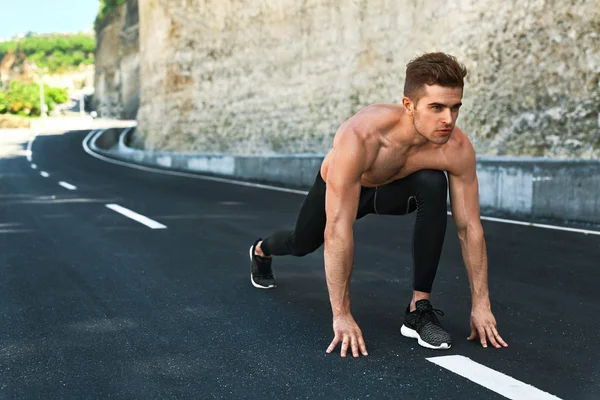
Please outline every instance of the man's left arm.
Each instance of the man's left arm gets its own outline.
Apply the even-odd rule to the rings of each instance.
[[[480,210],[478,192],[478,182],[476,174],[476,162],[475,153],[472,146],[467,140],[456,163],[448,174],[449,178],[450,197],[453,219],[457,228],[463,257],[469,280],[472,298],[471,325],[471,333],[467,340],[475,340],[478,335],[483,347],[487,347],[488,340],[496,349],[507,345],[498,333],[495,319],[491,311],[488,283],[488,267],[486,247],[482,226],[480,220]]]

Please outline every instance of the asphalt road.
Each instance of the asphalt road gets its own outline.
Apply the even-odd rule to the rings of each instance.
[[[81,131],[55,135],[37,135],[31,147],[31,161],[27,158],[28,133],[0,133],[0,399],[57,398],[173,398],[502,399],[507,398],[427,359],[449,355],[451,363],[469,359],[478,364],[468,370],[477,376],[486,367],[538,389],[541,398],[600,399],[600,236],[483,221],[490,265],[489,276],[493,310],[508,348],[493,350],[468,341],[470,302],[468,282],[451,218],[434,289],[433,305],[446,313],[440,320],[453,336],[453,347],[447,351],[427,350],[400,335],[404,309],[411,295],[412,266],[411,246],[414,217],[367,216],[355,225],[356,255],[352,285],[353,313],[364,334],[370,356],[357,359],[324,353],[332,338],[331,315],[324,276],[322,248],[305,258],[276,257],[273,264],[278,287],[271,291],[257,290],[250,284],[248,250],[254,239],[293,225],[304,195],[201,179],[172,176],[114,165],[91,157],[81,145],[88,132]],[[152,229],[107,207],[115,203],[166,226],[162,229]]]

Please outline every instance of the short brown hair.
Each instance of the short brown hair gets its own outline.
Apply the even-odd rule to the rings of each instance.
[[[416,103],[424,94],[424,86],[436,84],[445,87],[464,87],[464,82],[463,78],[467,75],[467,71],[464,65],[460,64],[454,56],[439,52],[433,53],[426,53],[412,60],[407,64],[404,88],[404,95],[412,100]]]

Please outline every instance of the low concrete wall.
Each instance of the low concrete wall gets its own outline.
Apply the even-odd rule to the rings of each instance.
[[[548,220],[600,224],[600,161],[590,160],[556,160],[533,157],[481,157],[476,161],[482,214],[504,217],[525,218],[529,220]],[[109,129],[106,136],[99,133],[92,139],[91,148],[110,157],[156,167],[201,173],[206,175],[221,176],[248,181],[276,184],[284,187],[307,189],[311,187],[325,154],[303,154],[259,156],[213,154],[147,152],[127,147],[128,136],[135,128],[129,128],[122,131],[118,139]],[[103,150],[94,145],[98,139],[102,141]]]
[[[122,132],[122,129],[116,128],[112,128],[104,130],[102,134],[98,136],[94,142],[95,149],[109,150],[113,147],[116,142],[118,142]]]
[[[477,171],[480,189],[480,203],[483,212],[531,218],[600,224],[600,162],[595,160],[555,160],[539,158],[493,157],[481,157],[477,163]]]

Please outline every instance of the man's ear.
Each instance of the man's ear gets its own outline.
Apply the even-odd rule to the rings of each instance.
[[[402,103],[408,115],[412,116],[414,111],[414,104],[411,99],[405,96],[404,96],[402,100]]]

